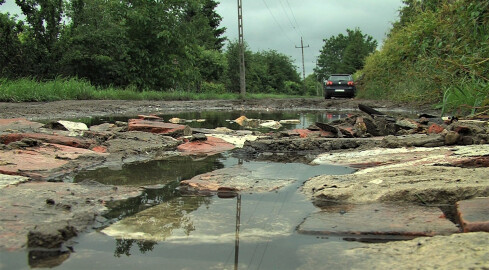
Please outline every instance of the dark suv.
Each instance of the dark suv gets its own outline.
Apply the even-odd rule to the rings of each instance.
[[[353,98],[356,93],[356,88],[352,76],[349,74],[332,74],[324,84],[324,94],[326,99],[330,99],[332,97],[346,97]]]

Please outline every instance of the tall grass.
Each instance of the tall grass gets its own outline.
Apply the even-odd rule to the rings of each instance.
[[[75,78],[57,78],[51,81],[39,82],[33,79],[25,78],[24,79],[12,80],[0,79],[0,102],[42,102],[64,100],[200,100],[223,99],[238,99],[242,97],[237,93],[228,93],[221,91],[213,91],[201,93],[182,91],[153,91],[149,90],[139,91],[134,87],[120,88],[110,87],[102,88],[94,86],[88,81]],[[276,98],[290,98],[298,96],[270,94],[250,94],[246,94],[246,98],[251,99]]]
[[[438,105],[442,110],[442,115],[448,114],[457,115],[465,115],[474,116],[478,114],[487,114],[489,110],[489,83],[477,78],[469,78],[460,82],[460,83],[448,86],[444,92],[442,102]]]

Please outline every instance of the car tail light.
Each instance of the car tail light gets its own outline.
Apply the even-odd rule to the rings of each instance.
[[[348,81],[348,85],[351,86],[355,85],[354,84],[354,82],[352,81]]]
[[[327,84],[325,85],[333,85],[333,82],[331,81],[327,81]]]

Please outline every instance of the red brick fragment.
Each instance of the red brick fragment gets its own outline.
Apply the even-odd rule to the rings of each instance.
[[[459,201],[456,205],[457,207],[457,211],[462,228],[464,232],[476,232],[480,231],[489,232],[489,200],[488,196],[483,198],[476,198],[468,200]]]
[[[179,130],[183,130],[185,129],[185,125],[180,125],[176,124],[153,121],[138,119],[130,119],[128,123],[128,130],[131,131],[141,131],[154,133],[165,134],[172,133]]]
[[[209,136],[206,141],[194,141],[185,143],[178,146],[177,149],[185,154],[194,155],[212,155],[226,151],[234,149],[235,145],[229,143],[221,139]]]
[[[442,132],[444,131],[442,130],[446,130],[443,127],[437,124],[433,123],[433,124],[429,126],[427,133],[430,134],[438,134]]]

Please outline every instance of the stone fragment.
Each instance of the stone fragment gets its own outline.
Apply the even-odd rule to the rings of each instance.
[[[373,204],[351,205],[338,205],[322,207],[322,211],[314,213],[305,220],[298,228],[298,232],[304,234],[351,235],[363,236],[374,238],[384,235],[409,236],[407,237],[422,236],[447,235],[459,232],[459,230],[455,224],[444,218],[439,218],[444,214],[436,207],[424,207],[416,205],[406,204],[396,204],[374,203]]]
[[[17,185],[17,184],[29,181],[29,178],[21,176],[12,175],[0,174],[0,189],[4,188],[11,185]]]
[[[130,119],[128,125],[128,130],[131,131],[141,131],[155,133],[163,134],[167,134],[172,133],[178,131],[182,131],[182,134],[186,126],[184,125],[180,125],[176,124],[145,120],[137,119]]]
[[[67,224],[61,225],[51,224],[42,224],[37,226],[27,234],[27,244],[29,248],[60,248],[63,243],[67,240],[75,236],[77,236],[77,232],[76,228]]]
[[[240,116],[240,117],[234,120],[234,122],[235,122],[240,125],[242,126],[245,121],[249,119],[245,116]]]
[[[437,134],[441,133],[446,129],[440,125],[434,123],[432,124],[428,127],[427,133],[430,134]]]
[[[9,134],[5,134],[0,136],[0,142],[7,145],[13,142],[19,141],[26,138],[37,140],[47,143],[51,143],[79,148],[83,148],[87,149],[94,145],[95,141],[90,139],[82,138],[71,137],[59,135],[53,135],[41,133],[13,133]]]
[[[473,199],[460,201],[456,203],[458,216],[463,230],[465,232],[476,232],[480,231],[489,232],[489,200],[488,196],[483,198],[475,198]]]
[[[282,125],[277,121],[272,120],[268,120],[268,121],[261,122],[259,125],[262,127],[273,129],[278,129],[282,127]]]
[[[298,119],[286,119],[284,120],[280,120],[279,123],[282,124],[299,124],[302,122]]]
[[[184,119],[178,118],[174,117],[174,118],[169,119],[169,123],[170,122],[174,124],[175,124],[185,123],[187,121]]]
[[[400,119],[396,121],[396,125],[402,128],[409,129],[416,129],[418,128],[418,124],[414,121],[410,119]]]
[[[30,132],[34,130],[37,130],[43,126],[45,124],[30,121],[24,118],[14,118],[10,119],[0,119],[0,132]]]
[[[445,136],[445,144],[448,145],[452,145],[457,144],[460,138],[460,135],[458,133],[453,131],[449,131]]]
[[[206,141],[195,141],[182,144],[177,147],[177,150],[181,151],[183,154],[192,155],[212,155],[233,149],[235,148],[235,146],[221,139],[208,136]]]
[[[138,115],[138,118],[144,120],[161,120],[161,118],[155,115]]]

